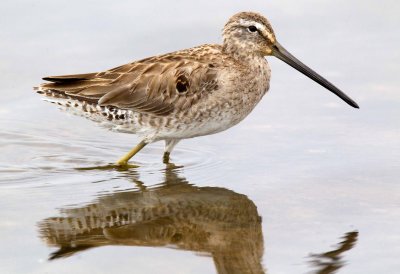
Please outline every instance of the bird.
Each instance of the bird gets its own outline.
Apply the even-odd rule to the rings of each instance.
[[[223,44],[207,44],[139,60],[104,71],[92,73],[44,77],[45,82],[34,89],[49,101],[72,113],[88,118],[114,131],[132,133],[140,137],[140,142],[115,163],[119,166],[126,166],[131,158],[147,145],[159,141],[166,142],[163,157],[164,163],[168,163],[173,149],[181,140],[218,133],[234,126],[247,117],[268,91],[270,86],[271,70],[266,57],[274,56],[281,60],[335,94],[352,107],[359,108],[356,102],[327,80],[301,62],[285,49],[278,41],[270,23],[263,15],[255,12],[239,12],[231,17],[224,26],[222,33]]]

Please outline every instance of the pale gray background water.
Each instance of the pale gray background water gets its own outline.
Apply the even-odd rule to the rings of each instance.
[[[316,270],[310,263],[309,254],[332,250],[346,232],[359,231],[356,246],[342,255],[346,264],[338,273],[399,273],[400,241],[400,80],[399,76],[400,52],[400,5],[398,1],[240,1],[113,1],[0,1],[0,79],[1,85],[0,128],[0,273],[216,273],[211,258],[182,250],[146,247],[99,247],[68,258],[49,262],[46,258],[56,249],[48,247],[39,237],[38,221],[60,215],[59,208],[81,207],[96,200],[97,196],[135,188],[129,172],[107,171],[79,171],[74,168],[105,165],[115,160],[137,141],[134,136],[108,132],[81,118],[67,115],[41,100],[32,90],[42,76],[99,71],[140,58],[206,43],[219,43],[221,29],[228,18],[237,11],[250,10],[262,13],[270,19],[280,42],[297,57],[339,86],[360,104],[360,110],[352,109],[330,93],[281,62],[269,57],[273,73],[271,91],[247,119],[236,127],[223,133],[181,142],[173,156],[174,162],[183,166],[178,173],[197,186],[219,186],[247,196],[257,207],[262,220],[264,243],[263,265],[267,273],[308,273]],[[135,160],[142,166],[136,170],[141,180],[148,186],[163,182],[162,144],[155,144],[144,150]]]

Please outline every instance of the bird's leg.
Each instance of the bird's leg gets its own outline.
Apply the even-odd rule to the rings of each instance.
[[[128,161],[136,154],[147,145],[147,144],[148,143],[143,140],[131,150],[125,155],[119,159],[116,163],[116,164],[120,166],[124,166],[127,165]]]
[[[163,162],[164,164],[168,164],[170,160],[170,152],[165,151],[163,155]]]
[[[173,149],[180,140],[178,139],[171,139],[169,140],[165,140],[165,148],[163,156],[163,163],[165,164],[169,164],[170,158],[170,153],[171,153]]]

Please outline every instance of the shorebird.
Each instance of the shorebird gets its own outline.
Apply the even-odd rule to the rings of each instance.
[[[337,95],[352,107],[358,108],[358,104],[336,87],[297,59],[279,44],[269,21],[260,14],[252,12],[240,12],[229,19],[223,30],[223,45],[208,44],[132,62],[103,72],[71,75],[45,77],[42,79],[51,82],[42,84],[36,90],[52,102],[58,104],[63,108],[102,124],[112,130],[137,134],[141,137],[141,142],[116,162],[120,165],[126,165],[128,160],[148,144],[161,140],[165,140],[164,162],[168,162],[171,151],[180,140],[190,138],[218,133],[235,125],[246,117],[268,91],[271,72],[265,56],[275,56]]]

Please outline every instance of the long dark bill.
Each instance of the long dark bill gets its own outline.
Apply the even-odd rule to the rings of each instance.
[[[324,78],[308,67],[296,58],[291,54],[277,42],[276,42],[272,53],[274,56],[286,63],[297,70],[310,78],[329,90],[335,94],[351,106],[355,108],[359,108],[358,104],[336,87]]]

